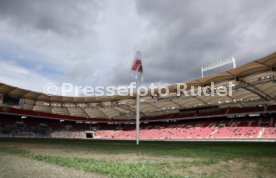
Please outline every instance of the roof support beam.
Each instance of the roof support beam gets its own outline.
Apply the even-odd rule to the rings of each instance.
[[[110,119],[110,117],[103,111],[99,108],[96,108],[96,110],[97,110],[101,113],[106,117]]]
[[[163,109],[157,106],[152,103],[148,102],[144,102],[156,108],[157,109],[158,109],[162,110]]]
[[[261,90],[255,86],[250,83],[247,82],[243,80],[240,80],[240,83],[242,86],[243,87],[247,90],[259,96],[267,101],[274,100],[274,98],[269,95],[262,90]]]
[[[233,97],[229,95],[230,96],[226,96],[229,97],[232,101],[233,102],[234,102],[234,98]],[[241,103],[236,103],[234,104],[238,104],[243,107],[244,105]]]
[[[206,105],[208,105],[208,103],[199,98],[195,96],[191,96],[194,98]]]
[[[176,102],[172,100],[169,101],[172,102],[174,104],[176,104],[180,109],[181,107],[181,105]]]
[[[134,114],[136,113],[135,109],[134,109],[130,107],[128,106],[130,105],[123,105],[126,107],[120,106],[121,107],[124,109],[125,109]],[[145,113],[140,110],[141,115],[146,116],[147,116]]]
[[[119,117],[120,116],[125,116],[129,119],[131,119],[130,115],[129,115],[125,113],[124,113],[118,109],[114,107],[112,107],[112,108],[120,113]],[[127,109],[123,108],[124,109],[132,113],[133,113],[133,112]],[[118,106],[117,105],[117,107],[118,107]]]
[[[88,118],[89,118],[89,114],[85,111],[86,110],[81,107],[79,107],[87,117]]]

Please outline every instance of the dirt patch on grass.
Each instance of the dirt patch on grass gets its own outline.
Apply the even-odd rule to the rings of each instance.
[[[64,167],[53,165],[38,161],[33,160],[20,156],[16,155],[12,155],[5,153],[0,152],[0,177],[11,178],[17,177],[18,178],[34,177],[47,178],[73,178],[77,177],[88,178],[99,178],[104,176],[97,175],[92,173],[87,173],[82,171]]]

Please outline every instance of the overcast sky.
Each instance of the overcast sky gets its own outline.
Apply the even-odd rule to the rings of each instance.
[[[201,65],[209,63],[232,56],[236,58],[238,65],[246,63],[275,51],[276,43],[275,31],[276,27],[276,1],[272,0],[263,1],[259,0],[207,0],[203,1],[189,0],[110,0],[103,1],[83,0],[79,1],[73,0],[0,0],[0,82],[37,91],[42,91],[45,84],[51,82],[58,84],[68,82],[78,85],[106,85],[110,84],[117,85],[127,84],[134,80],[130,72],[130,68],[136,50],[141,50],[142,54],[145,83],[153,82],[164,84],[169,84],[199,78]]]

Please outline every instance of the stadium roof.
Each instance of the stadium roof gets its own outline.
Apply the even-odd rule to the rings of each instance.
[[[221,81],[226,80],[233,80],[238,77],[242,77],[253,73],[265,71],[270,70],[274,67],[276,67],[276,52],[272,53],[272,54],[241,66],[224,72],[208,76],[191,81],[185,82],[188,86],[191,85],[195,86],[196,84],[201,85],[207,85],[213,82]],[[36,92],[29,90],[23,89],[0,83],[0,93],[24,98],[29,99],[42,101],[65,102],[72,102],[76,103],[78,102],[82,103],[87,102],[97,102],[112,101],[116,101],[122,99],[129,99],[134,98],[129,96],[123,97],[125,96],[106,96],[84,97],[71,97],[65,96],[47,95],[43,93]],[[169,86],[170,89],[176,89],[176,85],[171,85],[173,86]]]
[[[250,76],[253,76],[259,74],[258,78],[272,76],[274,80],[266,80],[260,83],[253,82],[252,86],[236,88],[232,97],[227,96],[223,97],[218,96],[210,97],[206,96],[190,97],[176,97],[176,84],[168,86],[170,90],[170,96],[163,98],[154,98],[150,96],[142,97],[141,100],[141,111],[142,115],[146,116],[171,112],[175,109],[186,108],[207,105],[218,105],[224,102],[234,102],[243,100],[243,102],[264,101],[275,104],[276,87],[275,82],[276,75],[275,71],[276,63],[276,51],[274,53],[241,66],[230,70],[201,78],[185,82],[189,88],[191,86],[206,86],[213,82],[222,83],[226,81],[233,81],[237,83],[247,83],[246,80],[250,80]],[[111,118],[118,117],[118,118],[122,117],[131,118],[130,113],[134,115],[135,108],[134,104],[135,96],[108,96],[86,97],[71,97],[65,96],[47,95],[43,93],[36,92],[15,87],[0,83],[0,93],[6,95],[39,101],[65,103],[71,103],[75,104],[88,103],[101,103],[103,102],[118,103],[124,100],[128,106],[116,105],[116,109],[112,106],[108,109],[102,109],[98,112],[101,117]]]

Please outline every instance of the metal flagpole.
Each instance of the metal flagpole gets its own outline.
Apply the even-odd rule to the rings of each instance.
[[[134,63],[133,62],[132,68],[131,70],[135,72],[136,72],[136,144],[139,145],[140,137],[139,133],[140,129],[140,97],[139,93],[140,94],[139,90],[140,82],[142,81],[142,77],[143,71],[141,57],[141,53],[140,51],[136,51]]]
[[[139,145],[139,134],[140,118],[140,100],[139,91],[139,87],[140,83],[139,78],[137,78],[136,87],[136,144]]]

